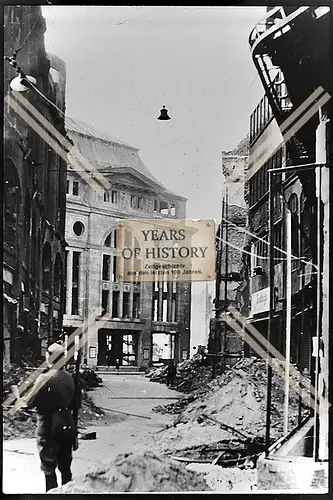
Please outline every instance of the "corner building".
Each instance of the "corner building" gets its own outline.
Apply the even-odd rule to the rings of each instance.
[[[153,361],[166,361],[173,358],[176,362],[189,358],[191,286],[190,282],[121,283],[116,281],[116,259],[117,237],[116,224],[123,219],[186,219],[186,199],[171,192],[160,183],[143,164],[137,148],[128,145],[83,123],[67,119],[67,133],[76,147],[93,169],[88,173],[93,178],[95,168],[110,182],[111,187],[108,191],[96,185],[96,189],[82,178],[79,171],[68,168],[67,187],[66,241],[68,245],[66,255],[66,313],[64,319],[64,331],[68,336],[89,317],[93,311],[101,310],[102,315],[89,329],[89,339],[83,350],[83,355],[90,367],[102,367],[115,366],[117,357],[122,366],[129,366],[143,369],[151,365]],[[156,344],[162,345],[163,349],[156,349]],[[153,351],[161,354],[153,356]]]

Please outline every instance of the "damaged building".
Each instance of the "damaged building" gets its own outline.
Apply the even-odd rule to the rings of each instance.
[[[63,276],[65,249],[66,162],[49,144],[47,139],[43,138],[38,127],[43,119],[60,135],[65,136],[64,120],[66,71],[63,61],[56,57],[46,53],[44,39],[46,24],[39,6],[18,6],[4,6],[4,92],[5,96],[4,113],[4,172],[3,291],[4,295],[3,314],[3,351],[4,365],[26,361],[35,364],[45,352],[47,345],[61,333],[64,301],[63,288]],[[35,87],[22,85],[20,81],[22,74],[34,79]]]
[[[67,180],[66,253],[66,312],[64,320],[64,334],[69,335],[86,321],[91,312],[101,309],[101,314],[89,335],[89,339],[84,349],[84,356],[89,366],[105,368],[115,366],[118,358],[120,365],[137,369],[147,367],[156,361],[166,362],[170,359],[177,361],[189,358],[191,286],[190,281],[177,283],[164,281],[123,283],[116,280],[117,248],[120,244],[116,226],[122,219],[186,219],[186,199],[171,192],[158,181],[145,166],[139,155],[139,150],[88,125],[68,118],[66,122],[67,132],[75,147],[89,163],[88,175],[92,178],[98,174],[109,182],[109,189],[94,188],[79,173],[69,167]]]
[[[328,433],[328,399],[329,339],[329,326],[331,322],[328,285],[331,272],[329,261],[330,244],[329,235],[331,231],[329,193],[331,176],[328,167],[333,152],[329,134],[332,109],[330,99],[332,83],[329,55],[329,26],[331,14],[329,7],[277,7],[269,8],[266,17],[255,26],[249,38],[254,64],[260,77],[265,94],[252,114],[250,122],[250,156],[247,171],[247,199],[249,207],[249,226],[252,236],[246,247],[249,282],[249,314],[245,324],[253,326],[284,357],[286,371],[296,366],[301,377],[310,377],[315,400],[320,397],[320,402],[312,404],[312,418],[304,419],[302,413],[301,394],[297,429],[288,427],[288,396],[291,383],[286,375],[284,438],[270,449],[260,467],[259,479],[261,488],[299,488],[304,480],[304,466],[308,472],[306,482],[316,487],[327,485]],[[266,434],[270,434],[270,412],[268,400]],[[268,391],[271,384],[271,371],[268,369]]]

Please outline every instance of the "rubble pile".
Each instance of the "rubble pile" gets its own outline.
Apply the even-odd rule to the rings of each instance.
[[[186,469],[183,465],[164,457],[162,458],[150,452],[138,453],[119,454],[111,463],[101,466],[94,466],[85,476],[79,477],[63,486],[49,491],[50,494],[85,493],[138,492],[150,492],[201,491],[212,491],[205,480],[203,475],[197,472]]]
[[[258,473],[257,469],[243,469],[240,473],[239,469],[233,467],[227,468],[222,468],[217,465],[207,464],[191,463],[186,466],[187,470],[195,471],[204,474],[204,478],[208,486],[215,492],[228,493],[228,492],[237,493],[250,493],[258,490]]]
[[[195,354],[191,359],[185,360],[177,364],[177,368],[175,380],[172,386],[172,388],[185,393],[191,392],[201,388],[211,380],[211,368],[208,364],[206,359],[200,354]],[[163,366],[152,370],[146,375],[153,382],[166,383],[167,366]]]
[[[37,414],[34,409],[22,408],[12,416],[7,413],[6,408],[4,408],[3,415],[3,439],[12,439],[24,437],[29,438],[35,437],[37,425]],[[104,411],[97,407],[86,392],[98,386],[102,383],[102,379],[91,369],[87,369],[83,366],[80,370],[80,380],[82,388],[82,406],[79,415],[79,425],[102,419],[104,415]],[[12,385],[20,385],[28,375],[27,371],[24,367],[20,367],[13,365],[3,374],[3,392],[2,401],[4,401],[12,391],[11,388]]]
[[[192,400],[179,401],[167,406],[163,411],[176,414],[173,425],[157,434],[151,447],[162,452],[181,450],[193,446],[211,443],[230,437],[232,433],[229,428],[240,432],[246,437],[264,438],[265,434],[267,377],[266,364],[264,360],[255,357],[243,359],[225,372],[192,393]],[[283,422],[284,380],[273,371],[272,386],[271,419],[271,436],[272,442],[279,438],[283,435]],[[289,414],[290,429],[296,428],[298,415],[298,396],[290,387]],[[309,413],[309,407],[303,402],[302,414],[304,418]],[[220,426],[218,422],[225,424],[230,428]]]

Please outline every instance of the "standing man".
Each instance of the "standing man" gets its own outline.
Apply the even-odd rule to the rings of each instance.
[[[119,370],[120,364],[119,358],[117,358],[116,361],[116,368],[117,374],[119,374]]]
[[[171,360],[168,366],[167,371],[167,376],[166,385],[171,388],[174,382],[176,374],[176,367],[173,360]]]
[[[48,349],[48,354],[57,354],[58,356],[53,363],[49,363],[47,371],[38,377],[28,398],[23,398],[23,405],[30,408],[36,407],[38,415],[37,420],[37,443],[41,464],[41,468],[45,475],[46,491],[58,487],[56,473],[56,467],[61,473],[62,485],[72,480],[71,466],[72,460],[72,450],[77,448],[77,424],[73,416],[73,412],[81,407],[81,391],[78,386],[76,391],[74,377],[62,369],[55,369],[54,365],[64,354],[64,348],[55,342]]]

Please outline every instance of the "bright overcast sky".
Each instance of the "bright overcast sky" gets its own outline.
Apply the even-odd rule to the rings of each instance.
[[[146,166],[169,189],[187,198],[187,217],[195,219],[211,218],[218,221],[221,211],[222,184],[221,163],[221,150],[232,150],[249,133],[249,117],[264,92],[252,62],[248,41],[249,35],[258,20],[265,15],[265,7],[194,7],[42,6],[47,25],[46,49],[64,60],[67,67],[67,86],[66,103],[68,117],[81,120],[140,149],[140,155]],[[192,346],[204,342],[205,290],[203,282],[192,287],[194,306],[192,310]],[[162,104],[168,108],[171,121],[157,121]]]
[[[218,218],[220,213],[221,193],[221,150],[233,149],[248,132],[250,115],[262,94],[262,89],[252,62],[248,42],[250,31],[266,11],[263,7],[187,7],[42,6],[43,14],[47,21],[46,42],[47,50],[63,58],[67,67],[67,112],[70,117],[82,120],[140,149],[140,156],[151,172],[173,191],[188,198],[187,213],[189,218]],[[165,104],[172,119],[166,122],[157,120],[161,106]]]

